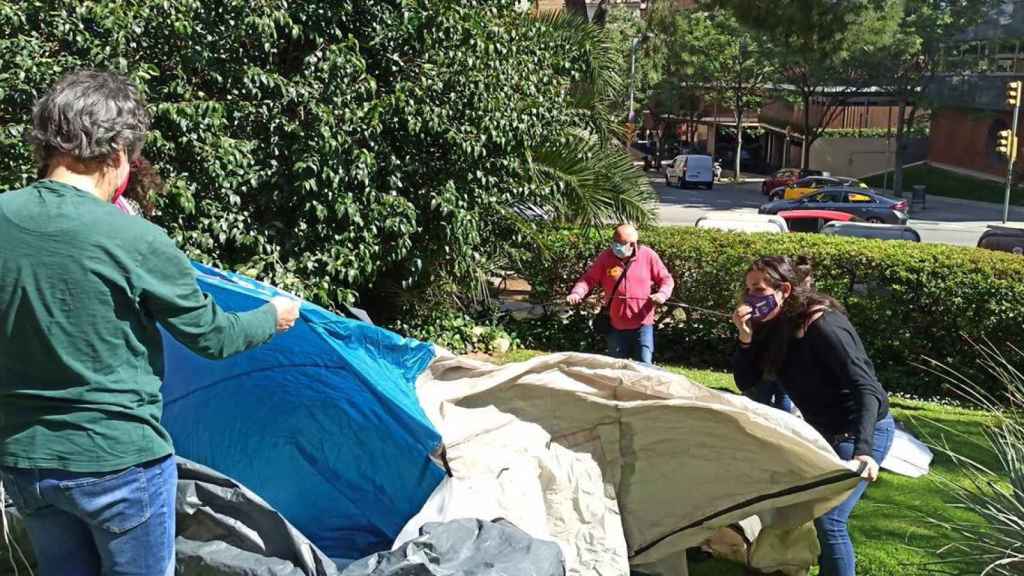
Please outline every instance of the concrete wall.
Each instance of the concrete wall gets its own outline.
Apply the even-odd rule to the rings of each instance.
[[[562,10],[564,6],[564,0],[535,0],[534,7],[538,12],[553,12]]]
[[[827,171],[837,176],[861,177],[886,171],[892,168],[893,158],[892,154],[895,147],[895,140],[889,141],[882,138],[821,138],[814,143],[811,149],[810,166],[815,169]],[[925,158],[927,150],[927,140],[921,139],[911,141],[905,159],[906,164],[917,162]],[[799,162],[798,154],[795,159]]]

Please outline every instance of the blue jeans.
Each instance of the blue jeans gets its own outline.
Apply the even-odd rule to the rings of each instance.
[[[820,560],[821,569],[818,576],[855,576],[855,558],[853,545],[847,529],[849,517],[854,507],[863,495],[868,485],[868,481],[862,481],[848,498],[838,506],[816,520],[815,525],[822,550]],[[880,465],[892,446],[895,430],[893,418],[889,416],[876,424],[874,434],[872,456]],[[841,459],[852,460],[855,447],[853,440],[846,440],[832,445]]]
[[[608,355],[615,358],[630,359],[647,364],[652,364],[654,347],[654,325],[643,325],[639,329],[631,330],[618,330],[614,329],[607,335]]]
[[[772,380],[762,380],[753,388],[747,390],[747,396],[759,403],[760,403],[791,413],[793,410],[793,404],[780,383]]]
[[[155,576],[174,575],[175,506],[177,471],[174,456],[169,457],[112,473],[90,474],[73,473],[59,470],[0,468],[0,476],[16,507],[22,515],[38,564],[37,576]]]

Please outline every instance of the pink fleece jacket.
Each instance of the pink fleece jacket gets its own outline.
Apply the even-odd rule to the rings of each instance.
[[[611,301],[610,312],[612,326],[618,330],[632,330],[654,323],[655,304],[651,299],[653,287],[657,287],[657,292],[669,298],[674,288],[674,280],[658,255],[648,247],[640,245],[626,276]],[[607,303],[610,293],[623,270],[626,262],[616,257],[610,248],[598,255],[589,269],[578,281],[571,292],[584,298],[594,287],[600,285],[604,293],[603,303]]]

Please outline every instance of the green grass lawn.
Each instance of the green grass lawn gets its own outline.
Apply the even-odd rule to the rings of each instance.
[[[1003,204],[1006,185],[999,182],[976,178],[925,164],[920,164],[904,169],[904,195],[909,197],[914,185],[924,185],[928,194]],[[865,182],[874,187],[881,187],[887,183],[890,189],[892,185],[892,174],[890,171],[884,179],[883,174],[865,178]],[[1011,203],[1024,206],[1024,197],[1015,186],[1015,193],[1011,195]]]
[[[953,480],[965,478],[947,455],[937,452],[930,475],[917,480],[887,473],[870,488],[855,510],[851,520],[851,531],[858,557],[858,574],[862,576],[910,576],[941,573],[952,574],[972,574],[962,567],[946,567],[944,572],[936,572],[937,566],[929,564],[940,559],[938,551],[952,542],[951,535],[931,522],[929,518],[958,521],[971,520],[971,515],[949,506],[951,500],[936,479],[937,475]],[[992,469],[997,467],[995,456],[982,447],[984,441],[983,428],[990,420],[984,413],[937,404],[894,398],[892,402],[894,416],[919,438],[927,443],[948,444],[956,453],[970,457]],[[700,384],[727,392],[736,392],[731,374],[676,366],[662,366],[670,371],[681,374]],[[691,566],[691,576],[742,576],[745,572],[738,566],[713,560]],[[541,353],[534,351],[518,351],[495,360],[502,363],[525,360]]]

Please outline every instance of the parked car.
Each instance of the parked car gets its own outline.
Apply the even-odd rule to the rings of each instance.
[[[983,248],[991,250],[1007,252],[1018,255],[1024,255],[1024,228],[1015,226],[1001,225],[989,225],[987,229],[980,238],[977,245],[979,248]]]
[[[712,157],[704,155],[678,155],[666,169],[665,174],[665,184],[670,186],[674,184],[681,188],[685,188],[689,185],[701,185],[710,190],[714,183],[714,167]]]
[[[769,195],[769,199],[775,199],[796,200],[813,193],[817,190],[827,187],[843,187],[870,188],[864,183],[854,178],[840,177],[823,176],[819,177],[810,177],[802,179],[792,185],[782,189],[775,189]]]
[[[830,210],[849,213],[867,222],[905,225],[909,219],[907,201],[894,199],[882,195],[870,189],[839,187],[830,187],[798,200],[779,200],[762,205],[758,212],[762,214],[775,214],[789,210]]]
[[[764,180],[762,184],[762,194],[767,195],[777,188],[785,188],[792,185],[799,180],[813,176],[829,176],[828,173],[818,170],[790,168],[785,168],[779,170]]]
[[[914,242],[921,242],[920,234],[910,226],[886,224],[855,222],[845,222],[833,221],[823,227],[822,234],[829,235],[884,240],[900,240]]]
[[[752,233],[756,232],[777,233],[785,233],[789,231],[786,221],[779,216],[742,213],[712,213],[699,218],[695,224],[698,229],[712,229]]]
[[[839,186],[839,181],[830,177],[818,176],[813,176],[800,179],[788,186],[773,189],[769,194],[769,201],[785,199],[794,200],[815,191],[827,187]]]
[[[860,222],[859,218],[850,213],[827,210],[788,210],[779,212],[778,215],[786,221],[789,231],[794,232],[820,233],[825,225],[833,221],[844,222]]]
[[[855,178],[843,177],[832,177],[840,182],[842,186],[846,187],[855,188],[870,188],[870,186],[864,182],[860,180]]]

